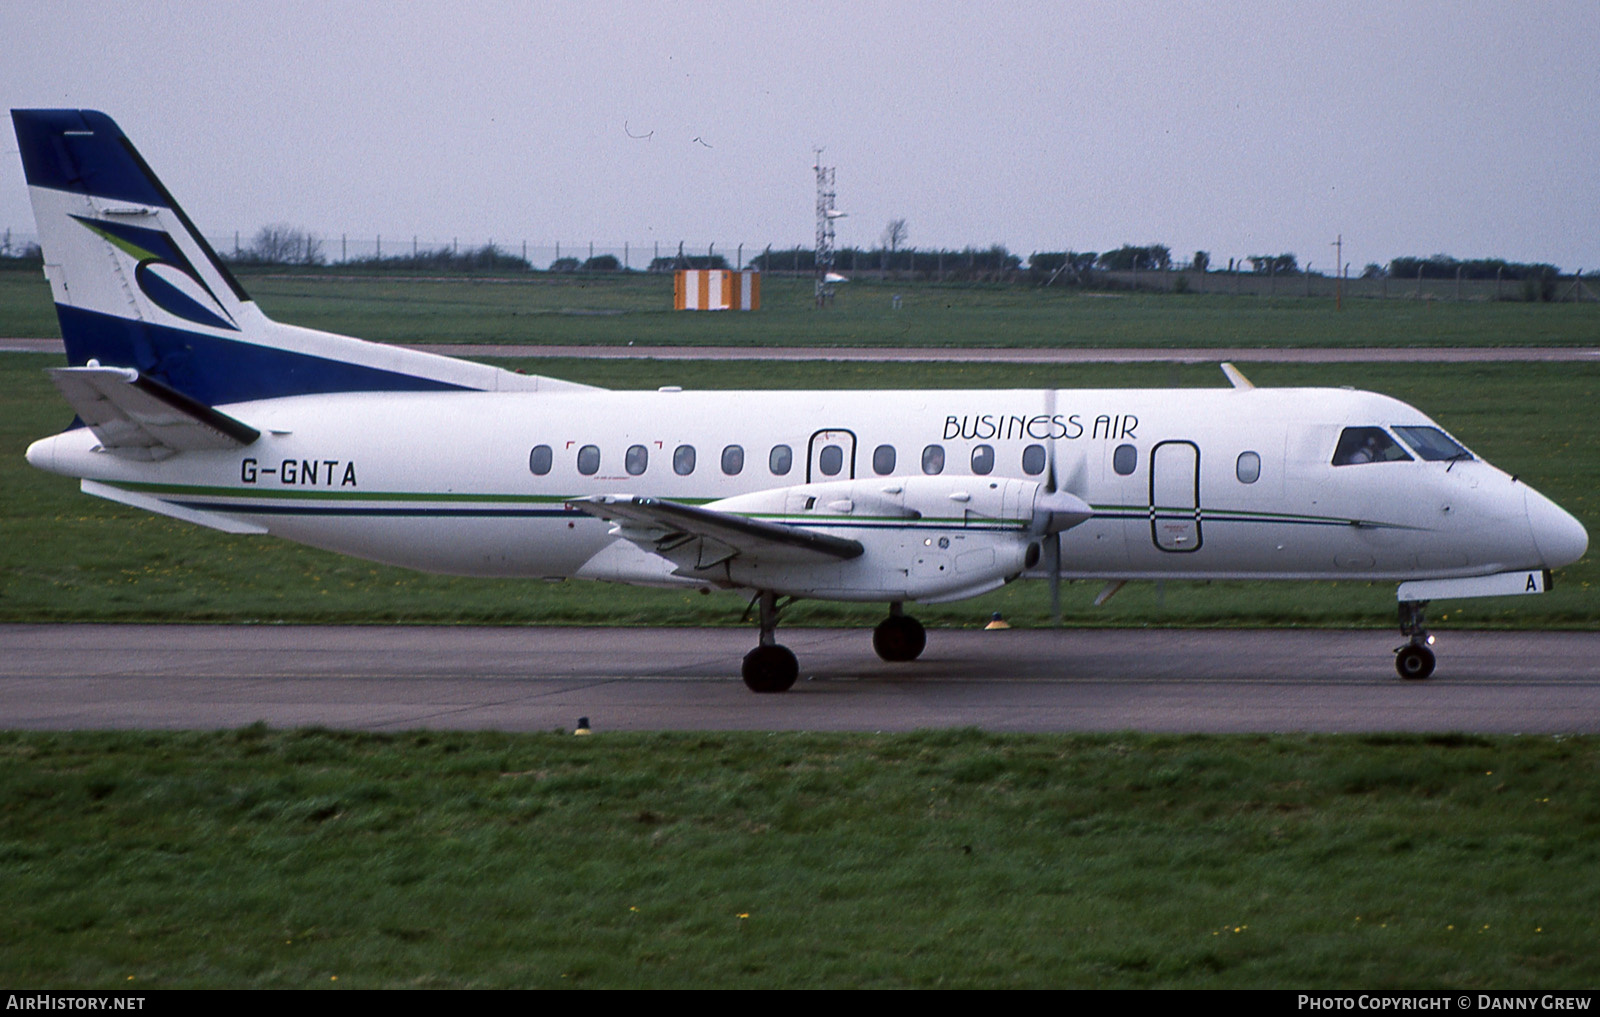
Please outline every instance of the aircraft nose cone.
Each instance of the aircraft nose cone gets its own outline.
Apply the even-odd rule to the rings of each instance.
[[[1526,494],[1527,512],[1531,531],[1545,567],[1552,568],[1563,566],[1578,561],[1588,549],[1588,535],[1583,525],[1571,515],[1548,499],[1530,489]]]

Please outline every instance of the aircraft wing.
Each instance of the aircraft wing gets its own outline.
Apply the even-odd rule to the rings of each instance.
[[[566,503],[569,507],[617,524],[614,532],[645,550],[677,564],[679,575],[689,575],[741,555],[784,563],[842,561],[859,557],[865,550],[859,542],[780,523],[769,522],[734,513],[655,498],[620,495],[599,495]]]
[[[53,382],[107,451],[128,458],[157,461],[184,451],[244,447],[258,440],[261,432],[133,369],[93,366],[48,369]]]

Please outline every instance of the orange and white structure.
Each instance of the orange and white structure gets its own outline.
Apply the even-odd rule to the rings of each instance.
[[[674,310],[758,310],[760,306],[760,272],[753,270],[678,270],[674,278]]]

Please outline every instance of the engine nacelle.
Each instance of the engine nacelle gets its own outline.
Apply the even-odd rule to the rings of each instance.
[[[1058,495],[1043,494],[1039,482],[985,477],[909,477],[815,483],[746,494],[713,503],[705,507],[808,529],[860,542],[864,550],[858,558],[838,562],[782,561],[775,556],[737,556],[724,563],[726,579],[735,585],[799,596],[865,601],[934,601],[959,599],[999,587],[1038,562],[1039,510],[1045,508],[1045,525],[1064,529],[1066,507]],[[1087,519],[1089,507],[1074,499]]]

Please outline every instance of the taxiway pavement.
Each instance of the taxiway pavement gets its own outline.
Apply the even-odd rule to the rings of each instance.
[[[1390,655],[1400,636],[1390,631],[1224,630],[931,630],[925,656],[912,664],[886,664],[873,656],[867,630],[790,628],[780,634],[801,661],[801,681],[785,695],[753,695],[738,680],[739,661],[755,640],[747,629],[57,625],[0,625],[0,726],[11,728],[226,728],[263,721],[273,726],[317,725],[366,730],[431,729],[569,730],[585,715],[596,730],[887,730],[971,726],[998,731],[1327,732],[1442,731],[1552,733],[1600,733],[1600,632],[1439,632],[1439,667],[1432,681],[1408,684],[1395,677]]]

